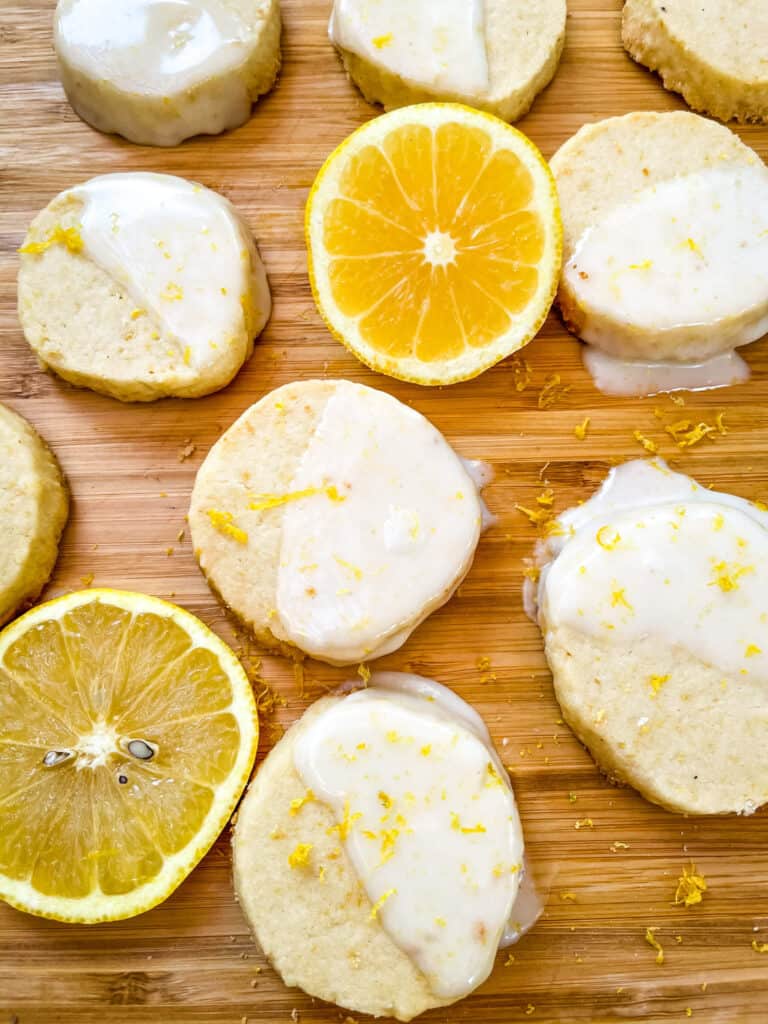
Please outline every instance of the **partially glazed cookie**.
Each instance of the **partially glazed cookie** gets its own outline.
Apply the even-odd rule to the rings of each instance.
[[[768,800],[764,762],[768,731],[768,620],[765,601],[768,585],[768,513],[750,501],[703,487],[689,477],[671,471],[661,460],[628,462],[614,470],[594,497],[563,514],[539,556],[542,563],[538,594],[538,615],[558,700],[565,719],[611,778],[632,785],[650,800],[676,812],[692,814],[750,813]]]
[[[363,0],[335,0],[329,31],[350,76],[369,102],[381,103],[386,109],[432,100],[458,101],[494,114],[510,122],[522,117],[555,74],[565,40],[566,0],[539,0],[534,4],[520,0],[398,0],[372,4]]]
[[[741,0],[736,4],[713,0],[626,0],[622,21],[622,40],[625,48],[635,60],[660,74],[665,88],[682,94],[690,106],[724,120],[768,122],[768,7],[763,0]]]
[[[246,122],[254,102],[272,87],[280,66],[280,0],[109,0],[59,0],[54,23],[54,41],[62,82],[71,105],[82,118],[100,131],[119,134],[136,143],[172,147],[192,135],[216,134]]]
[[[483,504],[470,470],[428,420],[386,393],[342,380],[295,382],[273,391],[245,412],[212,448],[197,474],[188,517],[196,554],[209,583],[264,644],[290,652],[300,651],[333,664],[349,664],[375,658],[399,648],[420,622],[449,599],[470,568],[482,527]]]
[[[551,162],[560,198],[564,235],[563,268],[557,300],[568,327],[588,344],[583,356],[600,389],[615,394],[638,394],[726,385],[746,379],[749,370],[734,350],[760,338],[768,329],[768,280],[763,270],[768,256],[768,169],[753,150],[726,127],[694,114],[682,111],[666,113],[638,112],[585,125],[557,151]]]
[[[35,430],[22,418],[0,404],[0,534],[4,538],[0,550],[0,626],[36,598],[50,577],[57,559],[59,539],[67,519],[69,506],[67,490],[56,459]]]
[[[372,676],[369,688],[345,697],[329,697],[314,704],[266,757],[241,805],[233,838],[235,883],[240,904],[259,944],[285,982],[354,1012],[409,1020],[428,1009],[451,1004],[476,988],[491,973],[498,947],[512,943],[535,922],[540,908],[524,869],[524,839],[511,785],[480,716],[450,690],[422,677],[385,673]]]
[[[195,397],[217,391],[229,382],[252,353],[254,340],[268,319],[271,303],[266,275],[250,231],[238,211],[223,197],[197,184],[173,176],[138,172],[103,175],[62,192],[33,220],[20,253],[19,314],[25,336],[43,366],[76,385],[88,387],[124,401],[147,401],[167,396]]]

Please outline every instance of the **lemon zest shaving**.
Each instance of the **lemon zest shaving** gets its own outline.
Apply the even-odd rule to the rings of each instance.
[[[334,484],[323,487],[310,487],[299,491],[289,492],[282,494],[272,494],[268,493],[256,495],[253,501],[249,503],[249,509],[256,511],[261,511],[274,508],[295,501],[321,494],[336,502],[342,502],[346,500],[345,496],[340,494]]]
[[[363,573],[360,568],[345,560],[338,556],[334,556],[337,563],[343,568],[347,570],[358,580],[362,579]]]
[[[393,888],[386,891],[373,906],[369,915],[371,920],[376,920],[380,910],[391,897],[396,894],[397,890]]]
[[[529,362],[520,356],[516,356],[509,362],[514,374],[514,388],[519,393],[524,391],[530,383],[532,379],[532,372]]]
[[[577,440],[582,441],[586,439],[589,426],[591,421],[591,417],[586,417],[582,422],[573,427],[573,433]]]
[[[303,843],[299,843],[288,857],[288,863],[292,869],[305,868],[309,866],[309,857],[314,844]]]
[[[552,517],[552,511],[545,508],[531,509],[525,506],[519,504],[515,504],[515,509],[528,518],[531,524],[536,527],[544,526]]]
[[[738,582],[741,577],[754,571],[753,567],[749,566],[741,566],[736,563],[729,563],[723,561],[713,564],[714,575],[712,579],[708,582],[708,586],[718,586],[725,593],[738,589]]]
[[[168,282],[164,291],[160,293],[160,297],[168,301],[181,301],[184,296],[183,288],[174,282]]]
[[[723,433],[717,426],[710,425],[703,421],[695,425],[691,420],[684,419],[672,424],[666,425],[664,429],[681,449],[694,446],[706,437],[716,433]]]
[[[362,663],[358,665],[357,672],[358,675],[363,681],[366,685],[369,683],[371,676],[371,671],[367,664]]]
[[[381,832],[382,845],[381,846],[381,864],[386,863],[394,854],[396,843],[400,833],[400,829],[395,828],[383,829]]]
[[[485,833],[487,830],[483,825],[479,823],[472,827],[461,826],[459,815],[455,812],[451,812],[451,828],[464,834]]]
[[[526,516],[532,525],[536,527],[543,527],[547,528],[547,525],[553,517],[554,493],[551,488],[546,488],[540,495],[536,496],[536,503],[540,507],[533,509],[517,504],[514,506],[517,511]]]
[[[57,244],[62,245],[69,251],[76,254],[81,252],[84,246],[83,240],[78,227],[74,226],[65,229],[57,224],[48,234],[45,239],[37,242],[29,242],[18,249],[18,253],[38,255],[42,253],[52,246]]]
[[[372,39],[372,43],[375,48],[380,50],[390,45],[393,41],[393,33],[386,33]]]
[[[753,939],[751,944],[751,948],[758,953],[768,953],[768,943],[760,943],[757,939]]]
[[[353,814],[350,813],[350,805],[349,800],[346,800],[344,806],[344,815],[342,821],[334,825],[328,829],[326,834],[331,835],[336,831],[342,841],[346,840],[354,823],[363,816],[360,812]]]
[[[762,653],[762,649],[758,646],[754,644],[750,644],[746,647],[745,654],[745,658],[750,658],[754,656],[758,655]]]
[[[654,454],[658,453],[658,445],[651,439],[647,437],[638,429],[633,431],[633,438],[642,446],[644,450],[650,454]]]
[[[536,497],[537,504],[544,508],[551,509],[554,503],[554,493],[551,488],[547,488],[543,493]]]
[[[621,540],[621,536],[618,531],[606,524],[599,529],[596,534],[596,541],[602,548],[608,551],[612,551],[617,547]],[[613,536],[609,537],[607,533],[613,529]]]
[[[660,675],[653,674],[649,678],[649,682],[655,696],[660,691],[662,687],[670,678],[670,674]]]
[[[290,814],[294,816],[307,804],[316,800],[314,792],[310,789],[308,789],[303,797],[293,799],[290,803]]]
[[[631,611],[635,611],[633,607],[626,598],[625,593],[625,588],[618,588],[612,592],[611,601],[612,608],[620,605]]]
[[[707,886],[704,876],[698,873],[695,864],[691,863],[689,867],[684,865],[682,874],[679,879],[674,899],[675,905],[693,906],[702,902],[703,893],[707,891]]]
[[[246,531],[236,526],[233,521],[234,518],[232,513],[218,510],[213,508],[206,511],[213,527],[219,532],[234,539],[241,544],[246,544],[248,541],[248,535]]]
[[[550,407],[563,398],[566,394],[572,390],[571,385],[562,385],[560,375],[554,374],[547,377],[543,387],[538,397],[538,409],[545,409]]]
[[[645,939],[646,943],[657,952],[655,960],[658,965],[662,965],[665,958],[663,948],[655,936],[656,928],[646,928]]]

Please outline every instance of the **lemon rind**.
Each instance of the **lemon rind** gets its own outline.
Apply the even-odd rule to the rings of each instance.
[[[163,868],[155,879],[126,894],[106,895],[97,890],[83,898],[49,896],[38,891],[27,881],[17,881],[0,874],[0,898],[15,908],[36,916],[72,923],[91,924],[133,917],[162,903],[184,880],[213,845],[227,824],[249,780],[257,752],[259,729],[256,705],[246,672],[230,648],[202,622],[183,608],[153,596],[106,588],[95,588],[67,594],[37,606],[15,620],[0,633],[0,662],[9,645],[31,626],[50,618],[50,610],[56,607],[59,617],[70,610],[99,599],[128,611],[149,611],[171,619],[181,625],[197,645],[215,653],[232,685],[233,701],[227,710],[238,709],[236,716],[241,733],[241,743],[235,763],[228,777],[216,788],[214,801],[195,837],[181,850],[166,859]]]

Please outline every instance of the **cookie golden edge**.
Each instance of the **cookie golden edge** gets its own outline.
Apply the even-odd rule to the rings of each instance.
[[[57,459],[47,442],[26,419],[4,405],[0,405],[0,416],[7,415],[33,453],[38,485],[37,505],[39,531],[30,545],[29,553],[21,572],[21,577],[7,598],[0,598],[0,627],[4,626],[35,603],[52,576],[59,554],[61,539],[69,517],[71,502],[69,485]]]

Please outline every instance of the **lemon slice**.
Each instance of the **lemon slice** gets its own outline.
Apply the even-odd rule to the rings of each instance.
[[[552,304],[560,271],[562,234],[556,190],[549,167],[533,143],[520,132],[492,116],[460,105],[435,103],[405,107],[372,120],[350,136],[327,160],[315,180],[307,205],[306,222],[310,277],[318,308],[333,334],[369,367],[394,377],[423,384],[445,384],[471,378],[528,343],[538,331]]]
[[[212,844],[227,821],[249,777],[256,751],[258,731],[256,708],[247,675],[229,648],[194,616],[161,600],[136,593],[107,590],[88,590],[67,595],[25,613],[0,635],[0,897],[20,910],[61,920],[87,923],[131,917],[161,902],[180,884]]]

